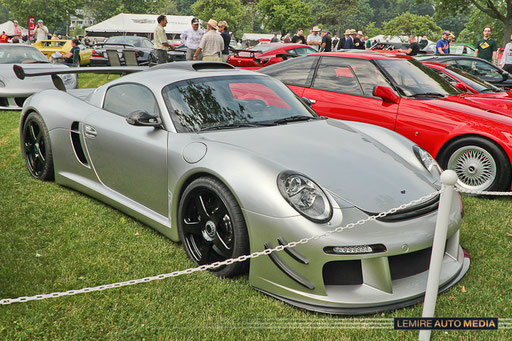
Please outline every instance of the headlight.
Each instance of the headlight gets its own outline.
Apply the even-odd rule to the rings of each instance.
[[[295,209],[301,214],[310,220],[317,223],[323,223],[329,221],[332,216],[332,207],[326,195],[320,187],[306,176],[288,171],[279,174],[278,179],[278,187],[285,200]]]
[[[416,145],[413,145],[413,150],[415,154],[418,159],[429,172],[433,175],[437,177],[439,177],[442,172],[441,168],[435,160],[428,152]]]

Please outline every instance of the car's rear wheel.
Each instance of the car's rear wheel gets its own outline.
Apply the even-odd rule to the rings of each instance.
[[[181,198],[178,210],[178,226],[180,238],[189,257],[196,263],[201,265],[238,257],[249,253],[249,240],[245,221],[240,207],[230,190],[220,181],[211,177],[202,177],[193,181],[185,190]],[[247,271],[250,264],[246,261],[242,263],[238,262],[211,270],[219,277],[232,277]]]
[[[463,189],[474,191],[506,191],[510,189],[511,175],[511,167],[510,162],[506,154],[497,145],[490,141],[482,138],[474,137],[466,137],[455,141],[446,147],[441,153],[439,157],[440,165],[445,169],[449,169],[453,170],[457,173],[458,179],[457,186]]]
[[[53,158],[49,134],[48,130],[40,114],[32,111],[28,116],[24,123],[21,136],[21,141],[22,153],[26,161],[26,164],[30,174],[35,178],[39,180],[54,180],[54,175]]]

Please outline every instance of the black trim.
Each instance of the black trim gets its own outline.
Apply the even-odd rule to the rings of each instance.
[[[440,196],[438,195],[433,198],[425,202],[415,206],[400,210],[392,214],[382,217],[377,218],[377,220],[385,222],[396,222],[418,217],[429,213],[438,210],[439,200]],[[363,211],[369,215],[377,215],[378,213]]]
[[[340,315],[367,315],[387,311],[393,310],[409,306],[415,304],[424,300],[424,294],[414,298],[401,302],[378,306],[353,308],[347,308],[333,307],[314,305],[286,298],[255,287],[255,289],[263,293],[296,307],[315,312]],[[459,273],[450,281],[438,289],[440,294],[460,281],[470,267],[470,260],[469,255],[464,249],[464,258],[463,265]]]
[[[294,259],[299,262],[306,265],[309,264],[309,259],[299,253],[295,248],[289,248],[289,247],[284,249],[285,252]],[[280,237],[276,240],[278,240],[279,244],[283,246],[288,244],[288,242],[282,237]]]
[[[72,146],[76,156],[81,163],[85,166],[89,167],[89,165],[83,149],[82,144],[80,137],[79,123],[78,121],[74,121],[71,126],[71,131],[70,131]]]
[[[311,290],[315,290],[315,286],[308,280],[297,273],[292,269],[288,267],[284,261],[274,252],[268,255],[275,265],[283,272],[289,277],[301,285]],[[265,249],[273,249],[272,245],[269,243],[265,243],[264,246]]]

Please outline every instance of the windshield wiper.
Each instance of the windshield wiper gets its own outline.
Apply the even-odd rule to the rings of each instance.
[[[428,92],[430,93],[420,93],[411,95],[408,97],[433,97],[444,98],[445,96],[444,94],[438,93],[432,93]]]
[[[300,115],[297,115],[288,117],[284,118],[271,121],[276,124],[281,124],[291,122],[302,121],[306,121],[316,119],[321,119],[321,117],[306,116]]]
[[[501,89],[497,89],[487,88],[488,89],[484,89],[479,92],[481,93],[487,93],[502,92]]]
[[[219,125],[202,128],[198,131],[201,131],[199,132],[212,130],[231,129],[235,128],[252,127],[271,126],[276,124],[271,123],[253,122],[239,122],[235,123],[223,124]]]

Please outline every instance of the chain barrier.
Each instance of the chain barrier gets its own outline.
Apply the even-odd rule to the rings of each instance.
[[[164,274],[137,279],[128,281],[120,282],[75,290],[70,290],[63,292],[57,292],[46,294],[42,294],[31,296],[26,296],[15,298],[0,299],[0,305],[6,305],[14,303],[21,303],[36,300],[42,300],[48,298],[55,298],[63,296],[69,296],[84,293],[99,291],[153,281],[193,273],[199,271],[204,271],[226,265],[232,264],[236,262],[242,262],[252,258],[256,258],[263,255],[268,255],[274,252],[282,251],[286,248],[292,248],[300,244],[305,244],[313,240],[317,240],[335,233],[341,232],[386,216],[428,200],[441,193],[443,191],[439,190],[410,202],[358,221],[344,226],[339,226],[332,230],[283,245],[279,245],[273,248],[255,252],[249,255],[243,255],[238,257],[216,262],[210,264]]]
[[[512,196],[512,192],[491,191],[480,191],[470,190],[458,187],[455,187],[455,190],[460,193],[469,194],[477,196]]]

